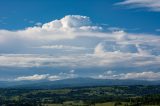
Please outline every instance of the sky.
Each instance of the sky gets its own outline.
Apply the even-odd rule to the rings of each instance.
[[[127,79],[150,80],[160,80],[160,21],[159,23],[160,15],[160,2],[157,0],[1,0],[0,3],[0,81],[41,80],[48,80],[52,81],[70,78],[83,77],[87,77],[99,79]]]

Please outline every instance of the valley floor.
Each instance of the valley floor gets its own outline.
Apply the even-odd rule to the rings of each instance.
[[[70,88],[56,89],[0,89],[0,106],[160,106],[160,86],[148,86],[137,85],[133,86],[108,86],[88,87]]]

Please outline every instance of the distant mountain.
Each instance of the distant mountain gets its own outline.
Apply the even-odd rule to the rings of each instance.
[[[37,81],[0,81],[0,88],[8,88],[18,86],[20,86],[25,85],[23,86],[27,85],[39,83],[46,81],[44,80],[41,80]]]
[[[138,80],[120,80],[116,79],[118,80],[110,79],[100,79],[84,78],[74,78],[70,79],[66,79],[54,81],[48,81],[44,80],[38,81],[21,81],[5,82],[0,82],[0,87],[3,88],[20,88],[24,89],[22,88],[31,89],[53,89],[58,88],[75,87],[79,87],[96,86],[103,86],[120,85],[160,85],[160,81],[154,81]]]

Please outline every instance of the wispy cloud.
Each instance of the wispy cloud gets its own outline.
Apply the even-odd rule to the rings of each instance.
[[[141,72],[136,72],[124,73],[116,74],[113,72],[111,70],[109,74],[108,71],[95,77],[93,78],[104,79],[131,79],[138,80],[136,79],[141,80],[160,80],[160,72],[147,71]]]
[[[30,81],[43,80],[48,80],[52,81],[66,79],[78,77],[78,75],[73,72],[76,72],[72,70],[67,73],[61,72],[60,73],[56,75],[44,74],[36,74],[29,76],[20,76],[16,78],[15,77],[15,81],[24,81],[22,80],[28,81],[26,80]]]
[[[49,49],[62,49],[65,50],[63,49],[68,50],[84,50],[88,48],[76,46],[62,45],[43,45],[45,46],[35,47],[36,48]]]
[[[35,80],[42,80],[46,79],[49,75],[49,74],[40,75],[38,74],[34,74],[36,75],[28,76],[24,76],[18,77],[15,79],[16,81],[27,80],[32,80],[30,81]]]
[[[159,12],[160,10],[160,1],[158,0],[124,0],[121,2],[115,4],[120,5],[126,5],[133,8],[147,8],[152,11],[156,11]]]
[[[156,29],[157,32],[160,32],[160,29]]]

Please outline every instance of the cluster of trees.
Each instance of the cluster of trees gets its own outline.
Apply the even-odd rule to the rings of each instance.
[[[114,86],[111,86],[107,87],[100,87],[88,88],[90,87],[84,88],[71,88],[67,89],[51,90],[36,90],[16,89],[0,89],[0,106],[47,106],[44,104],[61,104],[61,106],[67,106],[73,104],[73,103],[67,104],[66,101],[74,101],[74,105],[75,104],[80,102],[78,101],[82,101],[84,102],[80,105],[87,106],[95,106],[96,103],[115,102],[114,103],[115,106],[120,106],[123,101],[123,106],[134,106],[153,105],[160,105],[160,91],[159,86]]]
[[[117,102],[114,100],[116,98],[113,98],[113,100],[108,101],[103,98],[102,97],[103,101],[99,99],[96,99],[96,95],[94,101],[93,99],[89,99],[89,98],[83,101],[83,105],[80,106],[95,106],[96,103],[113,102],[115,102],[114,105],[115,106],[121,106],[122,104],[122,102],[124,102],[123,106],[137,106],[152,105],[156,105],[154,106],[160,105],[160,95],[148,95],[146,96],[130,98],[126,98],[122,100],[121,99],[117,100]],[[0,98],[0,106],[47,106],[44,104],[61,104],[61,106],[70,106],[68,105],[73,106],[70,104],[74,104],[72,103],[65,103],[65,101],[59,101],[55,102],[55,101],[51,99],[53,98],[44,100],[42,99],[26,99],[20,98],[17,100],[8,99]],[[75,105],[77,103],[79,103],[79,100],[73,100]],[[76,105],[74,106],[78,106],[80,105]]]

